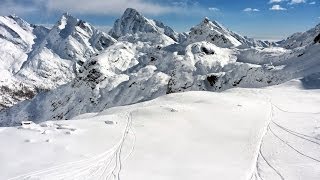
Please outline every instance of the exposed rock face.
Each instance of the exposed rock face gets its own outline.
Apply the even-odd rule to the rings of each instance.
[[[319,35],[316,36],[314,40],[314,43],[320,43],[320,32]]]

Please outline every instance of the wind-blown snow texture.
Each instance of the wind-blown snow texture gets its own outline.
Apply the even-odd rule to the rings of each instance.
[[[227,29],[218,23],[205,18],[200,24],[192,28],[189,33],[179,34],[158,21],[147,19],[134,9],[127,9],[121,18],[117,20],[108,35],[97,30],[88,24],[65,13],[59,22],[48,32],[39,45],[32,49],[18,71],[13,77],[18,80],[22,79],[28,85],[32,84],[33,88],[42,89],[56,89],[38,94],[33,99],[22,102],[0,112],[0,122],[2,126],[13,125],[25,120],[37,122],[53,119],[69,119],[82,113],[99,112],[107,108],[135,103],[152,99],[170,93],[189,91],[221,91],[235,87],[254,88],[280,84],[294,78],[305,77],[320,71],[320,45],[317,41],[318,26],[308,32],[296,35],[283,42],[277,47],[273,44],[266,42],[256,41],[239,35]],[[286,49],[288,42],[300,42],[304,45],[296,48]],[[36,44],[31,36],[29,44]],[[33,90],[33,94],[38,93]]]

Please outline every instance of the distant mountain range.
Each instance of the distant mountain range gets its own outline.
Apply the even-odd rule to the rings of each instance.
[[[117,20],[109,33],[104,33],[93,26],[68,14],[64,14],[58,22],[50,29],[40,26],[30,24],[16,16],[0,16],[0,69],[1,73],[0,82],[0,105],[3,109],[0,113],[0,125],[13,125],[24,120],[41,121],[52,119],[69,119],[80,114],[90,112],[97,112],[110,107],[130,104],[153,99],[165,94],[186,91],[221,91],[235,87],[263,87],[282,83],[294,78],[305,77],[320,73],[320,25],[304,33],[297,33],[282,41],[275,43],[244,37],[227,29],[217,22],[205,18],[200,24],[195,26],[187,33],[178,33],[161,22],[147,18],[135,10],[129,8],[124,13],[122,17]]]

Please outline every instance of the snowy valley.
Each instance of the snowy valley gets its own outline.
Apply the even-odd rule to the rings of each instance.
[[[179,33],[161,22],[147,18],[134,9],[129,8],[114,24],[109,33],[103,32],[86,22],[65,13],[51,29],[37,25],[30,24],[16,16],[0,16],[0,94],[0,179],[162,179],[240,179],[247,180],[320,179],[320,24],[304,33],[297,33],[279,42],[262,41],[242,36],[228,29],[219,23],[206,18],[187,33]]]

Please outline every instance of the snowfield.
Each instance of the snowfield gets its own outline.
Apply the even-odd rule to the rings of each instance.
[[[26,122],[22,126],[14,127],[5,127],[0,129],[0,166],[1,172],[0,179],[160,179],[211,179],[215,177],[226,179],[268,179],[272,180],[281,179],[320,179],[320,129],[319,125],[320,117],[320,89],[311,89],[306,80],[294,80],[282,85],[261,89],[245,89],[237,88],[220,93],[206,92],[189,92],[173,94],[161,97],[154,100],[132,105],[112,108],[99,113],[84,114],[67,121],[48,121],[37,124]],[[319,82],[319,78],[312,81]]]

